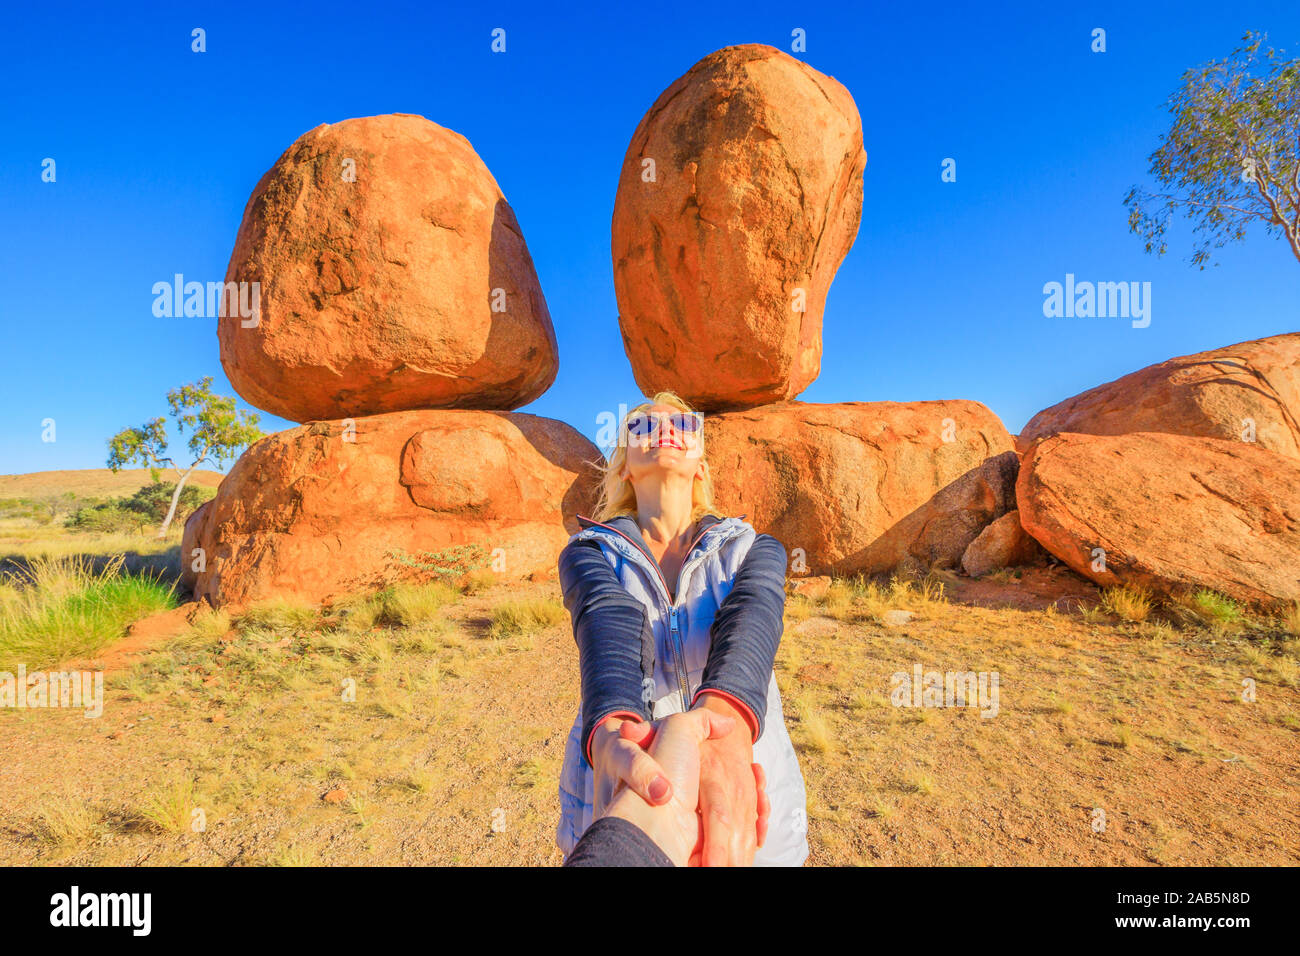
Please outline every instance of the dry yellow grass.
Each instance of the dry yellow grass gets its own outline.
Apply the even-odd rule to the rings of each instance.
[[[115,473],[108,469],[91,469],[50,471],[11,475],[0,475],[0,498],[30,498],[46,495],[60,495],[71,493],[83,497],[127,497],[152,483],[150,469],[122,469]],[[189,483],[205,487],[217,487],[225,475],[209,470],[196,470],[190,476]],[[162,481],[175,480],[173,471],[165,469],[159,473]]]
[[[179,577],[183,522],[175,522],[166,537],[159,539],[154,529],[146,528],[137,533],[111,533],[75,531],[64,526],[62,516],[52,521],[0,514],[0,562],[9,567],[25,565],[33,560],[84,559],[106,561],[117,555],[123,555],[127,572],[158,574],[173,582]],[[30,500],[71,494],[83,499],[127,497],[151,482],[149,469],[124,469],[115,474],[106,468],[85,470],[41,472],[17,475],[0,475],[0,505],[6,499],[25,498]],[[216,472],[200,470],[193,473],[189,481],[203,487],[216,487],[224,476]],[[168,481],[170,473],[164,470],[159,477]]]
[[[317,607],[300,602],[277,598],[256,603],[245,610],[235,620],[242,631],[273,632],[277,634],[298,633],[314,629],[321,619]]]
[[[125,554],[128,571],[161,570],[178,577],[180,567],[179,551],[183,526],[176,524],[165,538],[159,539],[154,532],[128,533],[79,532],[57,525],[39,525],[28,519],[0,518],[0,559],[8,559],[12,563],[21,563],[38,558],[56,559],[74,557],[106,558],[113,555]]]
[[[49,797],[37,809],[33,817],[32,835],[42,843],[61,848],[76,847],[97,839],[104,826],[99,814],[66,789],[62,795]]]
[[[366,598],[344,604],[339,608],[345,615],[349,629],[365,631],[375,627],[390,626],[413,628],[443,619],[445,607],[460,600],[461,593],[449,583],[439,581],[428,583],[398,583]]]
[[[492,612],[490,634],[495,638],[518,637],[531,644],[532,637],[537,633],[567,620],[569,616],[563,605],[553,598],[534,598],[522,600],[507,600],[495,606]]]
[[[237,617],[236,640],[223,640],[231,619],[214,614],[109,683],[104,716],[92,723],[71,712],[0,711],[0,743],[12,771],[0,777],[0,863],[319,865],[554,864],[558,769],[577,703],[577,655],[555,584],[489,586],[440,606],[411,625],[374,624],[362,631],[345,614],[277,604]],[[776,674],[806,784],[812,864],[1296,864],[1300,825],[1297,642],[1276,628],[1222,636],[1210,627],[950,604],[932,582],[841,582],[826,603],[792,597]],[[895,708],[890,699],[891,677],[920,663],[926,670],[999,673],[1000,709],[991,719],[972,708]],[[77,788],[70,795],[47,769],[75,765]],[[1108,814],[1106,833],[1091,830],[1098,806]],[[880,623],[887,611],[912,612],[902,624]],[[1256,685],[1255,701],[1242,700],[1246,679]],[[202,833],[190,825],[197,808],[207,822]],[[1135,640],[1162,626],[1163,638]]]
[[[465,575],[463,586],[465,593],[470,594],[478,593],[491,587],[498,583],[498,576],[492,570],[485,568],[474,568]]]
[[[194,805],[194,790],[192,781],[180,780],[151,789],[144,796],[137,811],[139,818],[163,833],[177,833],[191,828]]]
[[[1117,586],[1104,589],[1102,593],[1101,607],[1108,612],[1126,621],[1137,623],[1145,621],[1150,615],[1153,608],[1153,603],[1150,593],[1139,587]]]
[[[1300,638],[1300,601],[1295,601],[1288,605],[1279,616],[1279,622],[1282,629],[1288,634]]]

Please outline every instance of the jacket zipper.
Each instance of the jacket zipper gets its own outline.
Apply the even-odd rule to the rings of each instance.
[[[682,700],[683,711],[689,708],[689,689],[686,673],[684,645],[682,644],[677,622],[678,604],[680,600],[680,590],[668,605],[670,617],[670,643],[674,658],[674,670]],[[680,589],[681,577],[691,553],[702,537],[709,529],[705,528],[696,537],[690,546],[677,576],[677,584]],[[615,527],[581,516],[586,520],[614,532],[622,537],[635,547],[638,547],[634,541]],[[657,561],[650,560],[663,587],[664,597],[669,597],[667,586]]]

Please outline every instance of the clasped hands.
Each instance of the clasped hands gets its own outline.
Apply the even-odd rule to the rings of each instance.
[[[604,722],[596,731],[592,743],[595,795],[594,817],[617,815],[637,825],[659,845],[676,865],[711,866],[752,865],[756,849],[764,844],[771,810],[761,766],[753,762],[752,737],[747,723],[728,700],[705,692],[694,710],[649,723],[615,718]]]

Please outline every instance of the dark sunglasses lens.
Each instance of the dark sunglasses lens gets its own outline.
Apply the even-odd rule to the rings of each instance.
[[[637,415],[628,420],[628,433],[640,438],[649,434],[651,430],[651,421],[646,415]]]
[[[696,416],[684,413],[679,413],[672,416],[672,425],[677,431],[685,433],[693,433],[697,431],[699,426],[699,420]]]

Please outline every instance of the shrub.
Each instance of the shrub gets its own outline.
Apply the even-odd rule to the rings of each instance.
[[[176,483],[155,482],[142,488],[129,497],[82,504],[73,511],[66,521],[67,527],[78,531],[107,533],[140,533],[161,524],[169,510]],[[196,485],[188,485],[183,488],[177,503],[175,522],[181,524],[201,505],[215,496],[215,489]]]
[[[390,549],[385,556],[405,570],[397,572],[399,577],[424,581],[449,581],[462,578],[474,571],[483,569],[488,566],[487,553],[480,545],[465,545],[434,552],[419,552],[412,554],[400,549]]]
[[[108,502],[79,509],[67,519],[67,527],[76,531],[109,534],[137,534],[143,532],[153,523],[149,517],[137,511],[126,508],[116,502]]]
[[[142,488],[123,501],[123,507],[148,516],[153,524],[161,524],[167,515],[176,486],[174,482],[155,482]],[[182,524],[199,506],[215,497],[217,489],[188,483],[182,490],[177,503],[177,510],[174,520]]]

